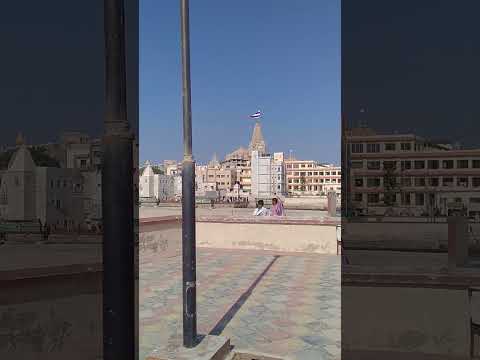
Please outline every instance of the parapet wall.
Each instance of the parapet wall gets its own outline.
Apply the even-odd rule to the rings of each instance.
[[[296,220],[268,218],[264,219],[251,219],[226,217],[226,218],[204,218],[197,219],[196,230],[196,242],[198,247],[251,250],[265,250],[283,252],[297,252],[327,254],[337,254],[336,222],[324,222],[317,220]],[[175,256],[181,254],[181,217],[165,217],[163,218],[155,218],[141,219],[140,228],[140,254],[157,253],[167,256]]]

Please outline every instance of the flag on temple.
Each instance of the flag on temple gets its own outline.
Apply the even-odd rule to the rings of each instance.
[[[260,111],[257,111],[257,112],[249,116],[252,117],[250,118],[256,119],[260,118],[262,115]]]

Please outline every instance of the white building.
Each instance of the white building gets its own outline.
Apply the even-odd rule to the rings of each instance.
[[[173,176],[158,174],[159,175],[155,175],[158,179],[156,183],[158,184],[157,187],[156,196],[158,200],[163,201],[170,200],[174,198],[175,196],[175,191],[174,187],[175,177]]]
[[[36,167],[30,152],[22,142],[11,159],[7,170],[3,173],[0,186],[0,216],[4,219],[10,221],[39,221],[62,228],[73,228],[84,222],[85,217],[83,205],[84,178],[78,169],[68,169],[52,167]]]
[[[260,155],[258,151],[252,151],[251,162],[251,192],[253,197],[257,199],[264,199],[273,197],[275,195],[285,195],[286,189],[285,168],[283,158],[283,153],[275,153],[273,156],[268,154]]]
[[[182,176],[178,175],[174,176],[173,175],[173,179],[174,195],[175,199],[181,199],[182,197]]]
[[[84,200],[83,205],[85,213],[86,218],[100,220],[102,217],[102,180],[101,171],[91,171],[87,172],[81,172],[84,180],[84,189],[83,196]]]
[[[156,198],[155,189],[155,175],[151,166],[147,160],[146,165],[140,177],[139,182],[139,194],[140,198]],[[158,191],[158,184],[157,189]]]
[[[146,198],[164,201],[172,199],[176,196],[175,189],[175,180],[177,176],[159,174],[155,174],[155,173],[150,163],[148,161],[145,163],[145,167],[139,179],[139,198]]]

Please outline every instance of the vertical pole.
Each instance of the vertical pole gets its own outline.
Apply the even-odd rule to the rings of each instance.
[[[180,0],[181,4],[181,40],[182,74],[183,126],[183,132],[184,154],[182,172],[182,238],[183,272],[183,339],[184,347],[191,348],[196,345],[197,335],[196,312],[196,250],[195,227],[195,165],[192,154],[191,88],[190,73],[189,17],[189,0]]]
[[[135,262],[133,164],[133,137],[130,131],[127,118],[126,103],[125,33],[124,0],[104,0],[105,68],[105,91],[106,111],[104,124],[102,178],[102,213],[104,234],[103,243],[103,325],[104,353],[103,360],[134,359],[138,357],[136,349],[135,310]]]

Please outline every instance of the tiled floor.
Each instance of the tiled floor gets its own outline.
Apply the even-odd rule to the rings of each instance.
[[[275,355],[287,355],[294,359],[340,359],[340,264],[339,257],[327,255],[306,256],[296,255],[275,255],[259,252],[198,249],[197,254],[197,296],[198,330],[200,334],[220,334],[230,338],[235,348]],[[181,270],[181,257],[167,258],[156,257],[144,258],[140,261],[140,359],[144,359],[146,355],[156,347],[175,343],[182,331]]]

